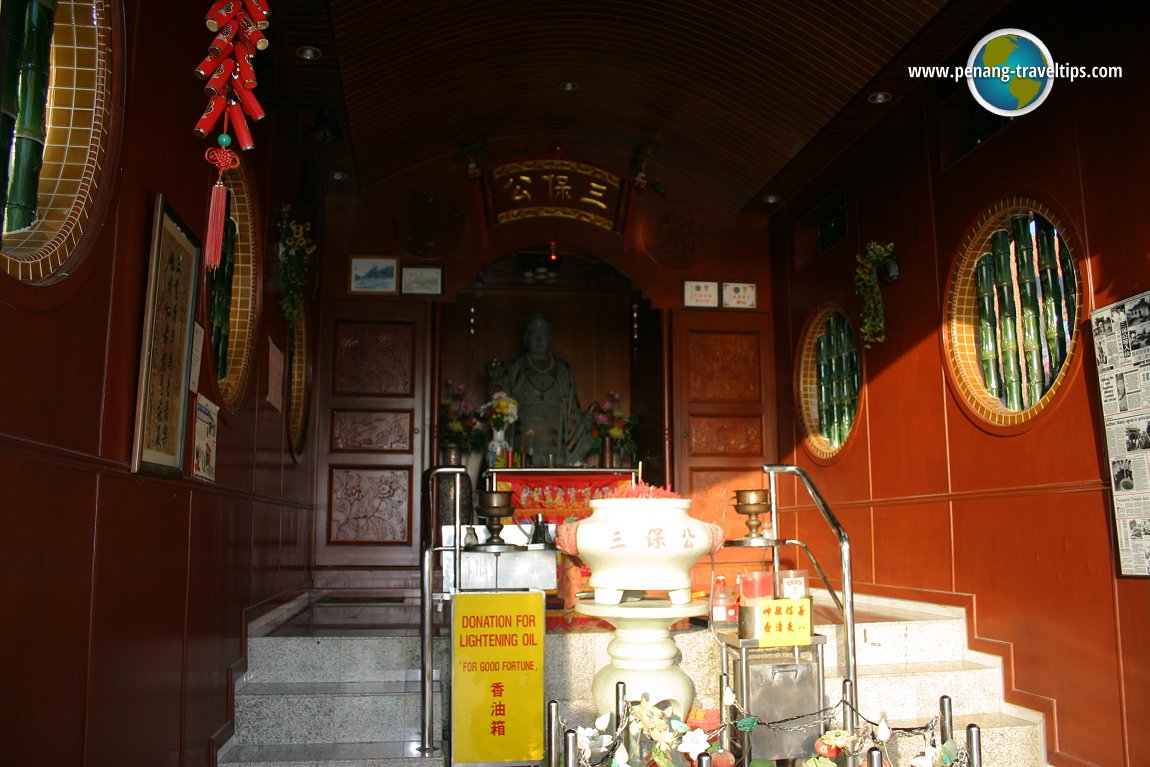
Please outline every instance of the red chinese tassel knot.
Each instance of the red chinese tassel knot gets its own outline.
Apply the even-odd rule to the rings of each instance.
[[[217,180],[213,187],[211,196],[205,254],[205,267],[214,271],[220,264],[224,226],[227,209],[227,189],[222,178],[225,172],[239,167],[241,158],[226,145],[230,143],[230,136],[224,132],[219,138],[221,146],[207,149],[204,158],[219,169]]]

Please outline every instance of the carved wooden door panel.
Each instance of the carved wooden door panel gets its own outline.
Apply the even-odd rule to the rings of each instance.
[[[316,506],[315,563],[317,567],[418,567],[420,488],[423,464],[428,354],[427,323],[425,306],[398,302],[331,301],[323,321],[318,385],[319,405],[319,451]]]
[[[761,464],[777,461],[775,394],[769,314],[762,313],[706,312],[679,312],[674,329],[675,434],[677,438],[675,455],[677,491],[694,496],[721,487],[734,491],[733,485],[759,487]]]

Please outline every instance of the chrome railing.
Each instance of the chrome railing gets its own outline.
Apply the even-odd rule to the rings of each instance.
[[[844,625],[845,673],[844,678],[851,683],[846,686],[847,706],[844,712],[844,727],[853,732],[857,725],[857,672],[855,640],[852,571],[849,538],[846,532],[806,472],[798,466],[790,465],[767,464],[763,466],[763,471],[769,474],[772,493],[772,507],[777,508],[775,496],[775,475],[787,474],[795,476],[801,480],[806,490],[835,536],[840,550],[842,582],[842,599],[837,595],[827,576],[806,543],[792,539],[776,540],[777,545],[796,545],[802,548],[810,559],[828,592],[843,618]],[[775,556],[778,562],[776,547]]]
[[[454,525],[456,533],[453,549],[455,572],[460,572],[461,552],[459,543],[462,508],[464,467],[443,466],[431,468],[424,472],[421,506],[421,614],[420,627],[421,649],[421,752],[430,753],[436,750],[433,737],[434,719],[434,690],[433,683],[434,669],[433,626],[434,600],[434,570],[435,536],[440,524],[440,511],[438,507],[438,479],[449,475],[454,483]]]

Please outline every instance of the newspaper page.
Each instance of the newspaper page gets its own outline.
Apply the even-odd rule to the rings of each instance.
[[[1091,312],[1091,319],[1100,388],[1115,516],[1120,570],[1122,575],[1150,575],[1150,291]]]

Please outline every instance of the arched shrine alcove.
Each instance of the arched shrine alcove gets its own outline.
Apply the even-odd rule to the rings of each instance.
[[[552,242],[517,249],[481,270],[469,289],[458,294],[456,301],[443,304],[438,331],[439,340],[437,399],[448,396],[452,384],[463,384],[465,401],[476,406],[488,401],[487,366],[491,361],[512,361],[523,351],[523,321],[531,315],[550,317],[553,327],[553,354],[571,365],[581,409],[618,392],[621,409],[637,418],[634,434],[646,481],[665,483],[664,423],[665,379],[663,326],[659,314],[651,309],[627,276],[597,256],[577,247]]]

